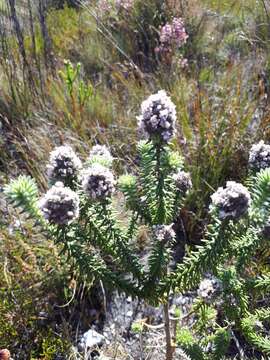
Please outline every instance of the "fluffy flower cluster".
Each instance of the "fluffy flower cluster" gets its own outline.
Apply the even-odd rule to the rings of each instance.
[[[44,217],[49,223],[56,224],[60,225],[69,224],[79,216],[79,198],[77,194],[69,188],[65,187],[62,182],[57,182],[54,186],[53,185],[39,202],[39,207]]]
[[[121,10],[130,11],[132,8],[134,4],[134,0],[116,0],[115,3],[115,4],[117,8],[117,9]]]
[[[109,150],[106,145],[96,145],[91,149],[88,160],[89,163],[100,162],[101,164],[105,164],[109,166],[111,166],[113,161],[113,158]]]
[[[71,147],[67,145],[63,145],[65,146],[60,146],[53,150],[50,154],[49,164],[47,166],[47,171],[49,179],[55,181],[61,181],[65,182],[65,180],[70,180],[74,179],[77,175],[82,165],[80,160],[75,153]]]
[[[160,47],[156,50],[161,51],[171,51],[173,47],[174,48],[179,48],[187,42],[188,36],[185,29],[184,23],[182,18],[173,18],[172,22],[171,23],[167,23],[161,28],[160,33]]]
[[[165,243],[170,242],[175,239],[175,232],[173,229],[173,224],[169,225],[155,225],[153,228],[153,232],[156,239],[160,242]]]
[[[99,10],[103,13],[108,13],[115,9],[119,11],[123,10],[127,12],[131,10],[134,4],[134,0],[117,0],[113,1],[105,0],[99,0],[98,4]]]
[[[220,294],[222,288],[222,284],[220,280],[219,280],[213,276],[209,276],[201,281],[197,293],[199,297],[203,299],[206,303],[211,303],[212,300]]]
[[[251,148],[249,155],[249,164],[252,169],[256,171],[270,167],[270,146],[269,144],[265,144],[263,140],[262,140],[258,143],[253,145]]]
[[[113,7],[111,2],[107,0],[99,0],[98,5],[98,7],[101,13],[105,14],[110,12],[111,10],[112,12]]]
[[[107,198],[111,196],[115,190],[115,182],[114,177],[111,171],[107,168],[97,163],[95,163],[90,167],[83,171],[81,176],[82,186],[85,193],[93,200],[101,200]]]
[[[250,204],[251,200],[250,194],[246,187],[239,183],[232,181],[228,181],[225,188],[220,187],[211,197],[213,206],[218,208],[219,214],[220,219],[237,219],[243,215],[247,211]]]
[[[175,106],[164,90],[160,90],[155,94],[150,95],[146,100],[142,102],[141,107],[141,114],[138,119],[139,132],[144,136],[152,140],[167,143],[171,140],[175,132],[176,113]]]
[[[173,179],[174,179],[177,190],[181,192],[182,194],[186,194],[192,187],[192,183],[190,173],[180,170],[179,171],[179,172],[173,175]]]
[[[188,67],[188,59],[187,59],[180,55],[177,61],[177,65],[182,69],[184,69]]]

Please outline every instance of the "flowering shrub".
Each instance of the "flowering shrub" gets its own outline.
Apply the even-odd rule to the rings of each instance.
[[[185,44],[188,38],[188,36],[185,29],[183,19],[179,18],[173,18],[172,22],[171,23],[167,23],[161,28],[160,33],[160,41],[161,47],[160,51],[171,51],[172,48],[179,48]]]
[[[176,115],[175,106],[165,92],[166,91],[159,91],[158,93],[151,95],[142,103],[141,108],[141,114],[138,118],[139,124],[139,130],[141,134],[155,142],[159,143],[168,143],[173,136],[175,131],[175,127]]]
[[[188,38],[184,24],[183,18],[173,18],[171,22],[167,22],[164,26],[161,27],[159,35],[159,40],[160,44],[156,49],[156,53],[160,54],[162,59],[167,60],[165,61],[169,64],[173,63],[174,57],[176,57],[175,63],[181,68],[187,67],[188,62],[181,54],[177,54],[177,51],[183,47],[186,43]]]
[[[199,297],[203,299],[206,303],[211,303],[216,296],[221,293],[221,288],[222,286],[221,281],[216,278],[212,276],[209,277],[204,279],[203,279],[200,284],[197,292]]]
[[[172,223],[171,225],[155,225],[153,228],[154,238],[159,241],[163,243],[166,243],[174,241],[175,237],[175,233],[172,227]]]
[[[177,173],[173,175],[173,176],[177,190],[184,194],[192,188],[192,183],[191,178],[189,173],[184,171],[180,169]]]
[[[95,163],[93,165],[82,172],[81,179],[82,186],[83,190],[88,197],[93,200],[97,199],[101,200],[101,199],[105,200],[111,197],[115,189],[114,187],[115,183],[113,175],[111,171],[105,167],[99,164]]]
[[[247,212],[251,199],[250,195],[248,191],[244,186],[233,181],[228,181],[225,188],[219,188],[212,196],[212,203],[214,208],[218,209],[220,218],[223,219],[229,218],[233,219],[237,219]]]
[[[125,174],[116,179],[112,169],[113,158],[106,147],[98,145],[92,148],[89,158],[81,166],[77,156],[68,147],[55,149],[51,154],[49,168],[64,179],[64,184],[56,182],[39,201],[36,185],[32,179],[22,176],[5,187],[5,194],[15,206],[19,206],[31,216],[56,242],[83,276],[89,279],[100,279],[108,286],[113,286],[133,296],[157,304],[161,301],[164,306],[167,352],[166,360],[172,359],[173,353],[170,331],[170,321],[168,313],[168,298],[170,294],[198,288],[198,301],[194,303],[198,324],[197,329],[203,336],[184,338],[179,335],[179,343],[190,358],[194,359],[194,344],[196,344],[196,354],[204,356],[206,344],[215,343],[215,348],[208,347],[209,359],[220,359],[227,353],[232,332],[243,333],[249,343],[265,353],[270,353],[270,341],[261,333],[255,333],[255,321],[269,318],[269,309],[256,311],[256,301],[251,297],[252,292],[265,292],[269,287],[270,281],[268,276],[255,278],[250,268],[252,258],[266,240],[264,229],[268,226],[270,213],[270,168],[265,168],[264,163],[261,171],[253,174],[248,188],[236,182],[228,181],[225,188],[220,188],[213,194],[210,209],[210,220],[201,245],[185,255],[181,263],[171,266],[174,246],[177,240],[176,225],[180,218],[180,211],[192,186],[190,175],[183,170],[183,160],[180,154],[174,151],[170,142],[175,134],[176,114],[175,106],[165,91],[160,91],[143,102],[138,120],[139,133],[147,139],[138,142],[140,165],[135,174]],[[150,247],[146,265],[142,260],[139,247],[135,243],[141,226],[148,226]],[[115,207],[115,196],[120,191],[124,196],[127,210],[125,223],[120,222]],[[223,301],[222,316],[218,317],[217,312],[207,308],[216,305],[209,300],[218,292]],[[207,271],[212,276],[201,282]],[[255,151],[252,147],[250,159]],[[72,183],[72,189],[66,185]],[[73,182],[67,181],[70,176]]]
[[[128,12],[131,10],[134,4],[134,0],[112,0],[114,1],[106,0],[99,0],[98,5],[100,10],[104,13],[108,13],[115,9],[119,12],[121,11]]]
[[[253,145],[250,152],[249,159],[249,164],[251,169],[256,171],[270,167],[270,145],[264,143],[264,141],[260,141],[259,143]]]
[[[60,225],[69,224],[77,218],[79,214],[79,198],[77,194],[69,188],[65,187],[62,182],[57,182],[45,195],[40,201],[39,206],[43,216],[48,222],[53,224]]]
[[[134,5],[134,0],[116,0],[115,5],[116,3],[116,8],[120,9],[118,10],[124,9],[122,10],[129,11],[131,8],[132,10],[133,3]]]
[[[81,162],[70,146],[58,146],[55,150],[51,152],[50,157],[49,164],[47,165],[47,169],[49,180],[53,182],[57,181],[61,181],[67,185],[72,183],[76,178],[81,167]]]

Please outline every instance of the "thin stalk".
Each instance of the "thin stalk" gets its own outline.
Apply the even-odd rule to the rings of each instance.
[[[158,144],[156,147],[156,168],[157,186],[156,190],[157,200],[156,219],[155,220],[157,224],[161,224],[165,223],[166,219],[165,207],[164,200],[164,172],[162,171],[161,164],[161,159],[162,151],[163,151],[162,147]]]
[[[168,301],[165,301],[167,302],[163,305],[164,317],[165,330],[166,340],[166,360],[172,360],[173,358],[173,349],[171,339],[170,319],[169,314],[169,308]]]

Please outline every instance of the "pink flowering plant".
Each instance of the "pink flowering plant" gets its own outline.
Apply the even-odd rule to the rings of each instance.
[[[102,15],[109,15],[107,14],[113,15],[113,12],[119,13],[122,12],[126,14],[131,11],[134,5],[134,0],[99,0],[97,4],[99,10],[101,10]]]
[[[263,352],[270,353],[270,342],[265,336],[263,331],[256,333],[256,322],[269,318],[270,310],[256,310],[256,301],[250,297],[250,289],[264,293],[269,287],[270,277],[257,278],[246,276],[246,266],[259,247],[269,239],[270,195],[270,175],[269,148],[261,142],[250,150],[250,166],[256,170],[251,178],[249,188],[233,181],[229,181],[212,195],[210,209],[210,220],[201,245],[186,254],[179,264],[173,264],[173,250],[177,240],[176,224],[181,220],[180,211],[192,186],[190,174],[183,169],[183,160],[180,154],[174,150],[172,142],[176,133],[177,114],[175,105],[164,90],[151,95],[142,103],[138,121],[138,128],[141,139],[138,143],[139,167],[136,173],[128,173],[117,177],[113,169],[113,156],[105,145],[94,145],[85,161],[81,161],[70,146],[65,145],[52,150],[47,168],[49,190],[40,197],[35,180],[22,175],[6,186],[5,193],[10,202],[28,214],[59,247],[61,253],[82,276],[90,281],[102,280],[104,284],[154,304],[163,303],[166,335],[166,360],[172,360],[174,349],[172,341],[168,308],[170,295],[198,288],[198,300],[195,308],[198,314],[198,321],[202,321],[200,316],[207,307],[222,305],[219,309],[222,318],[215,318],[216,326],[209,326],[206,316],[198,329],[204,333],[204,337],[191,337],[179,343],[186,353],[193,359],[195,343],[197,354],[205,355],[205,344],[215,342],[217,346],[209,350],[209,359],[222,358],[228,348],[231,333],[236,331],[242,333],[250,343]],[[147,260],[143,259],[137,240],[141,226],[147,226],[150,245]],[[175,22],[173,33],[166,29],[169,35],[163,34],[164,44],[172,40],[179,44],[185,43],[187,36],[181,32],[181,23]],[[126,222],[121,221],[115,205],[120,193],[125,197]],[[173,40],[177,33],[179,40]],[[221,343],[228,346],[217,347]]]
[[[173,62],[178,63],[176,64],[182,68],[187,67],[187,59],[183,58],[182,54],[179,52],[184,45],[186,44],[188,37],[185,27],[183,18],[179,18],[174,17],[171,21],[166,23],[165,25],[161,27],[159,34],[159,45],[156,49],[156,53],[160,55],[161,59],[167,63],[167,64],[171,64]]]

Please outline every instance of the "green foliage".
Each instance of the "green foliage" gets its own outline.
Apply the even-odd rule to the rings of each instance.
[[[103,280],[111,286],[115,286],[134,295],[140,295],[149,298],[153,302],[158,301],[155,294],[157,282],[166,278],[167,267],[171,258],[171,248],[173,244],[172,240],[168,244],[164,241],[156,239],[153,232],[152,248],[149,255],[148,264],[145,269],[141,263],[138,251],[135,246],[136,240],[136,227],[141,224],[148,224],[151,230],[153,225],[170,225],[178,214],[177,200],[178,198],[172,175],[177,171],[182,163],[181,157],[171,150],[169,146],[163,146],[149,142],[140,142],[139,149],[141,166],[137,177],[130,175],[125,175],[120,178],[118,184],[126,197],[126,205],[131,211],[131,216],[127,218],[129,224],[125,230],[117,219],[118,215],[114,209],[112,199],[107,199],[96,202],[88,199],[86,194],[78,187],[81,200],[80,218],[76,221],[67,226],[58,226],[51,224],[45,226],[46,231],[54,238],[56,242],[63,246],[63,250],[79,270],[90,282],[95,278]],[[39,218],[40,214],[37,205],[37,189],[28,178],[19,178],[6,187],[6,196],[14,203]],[[71,92],[73,83],[77,75],[69,65],[67,79]],[[93,166],[97,163],[102,163],[102,155],[90,163],[86,163],[85,166]]]
[[[20,176],[16,179],[11,181],[10,184],[5,187],[4,191],[11,204],[15,207],[21,209],[22,213],[26,213],[29,217],[38,221],[42,221],[41,215],[39,211],[37,203],[38,201],[38,188],[36,183],[31,177],[25,176]]]
[[[226,354],[230,343],[231,337],[230,331],[227,330],[229,329],[223,328],[218,328],[214,335],[213,344],[214,349],[212,358],[213,360],[217,360],[219,359]]]
[[[208,329],[215,323],[217,312],[215,308],[207,304],[201,303],[201,301],[198,301],[198,303],[194,302],[193,308],[196,313],[198,318],[196,322],[195,328],[198,333],[203,335],[203,334],[207,333]]]
[[[267,275],[263,275],[259,276],[256,280],[251,282],[252,286],[255,287],[256,291],[263,292],[264,292],[268,293],[270,289],[270,277],[268,273]]]
[[[181,347],[190,358],[196,360],[204,360],[205,358],[203,354],[203,352],[199,345],[198,345],[191,332],[186,328],[182,328],[177,330],[176,340],[177,344]]]
[[[52,305],[56,303],[61,304],[65,303],[70,299],[71,293],[69,286],[70,277],[69,270],[65,263],[66,260],[59,257],[57,250],[51,242],[36,234],[31,224],[21,225],[21,229],[15,230],[11,233],[1,228],[0,255],[0,271],[2,275],[0,281],[0,348],[8,348],[14,357],[21,359],[39,358],[51,360],[60,355],[67,355],[71,346],[70,340],[57,318]],[[65,316],[63,310],[61,316]]]
[[[253,183],[251,187],[251,191],[253,195],[254,213],[259,207],[260,211],[259,214],[253,214],[253,215],[257,222],[258,221],[265,221],[267,216],[269,215],[270,197],[269,185],[270,179],[270,169],[268,168],[258,173],[254,179],[253,178]],[[258,216],[258,220],[257,221],[257,216]]]
[[[143,324],[139,322],[133,322],[131,326],[131,330],[135,333],[139,333],[139,334],[143,332],[143,328],[144,328]]]
[[[182,329],[178,329],[177,334],[176,340],[179,344],[180,346],[189,347],[193,345],[194,343],[194,339],[191,332],[187,329],[189,328],[180,328]]]
[[[81,65],[82,64],[78,63],[75,68],[70,61],[66,61],[64,62],[65,68],[65,72],[61,71],[59,72],[61,76],[64,80],[67,86],[68,91],[70,98],[70,99],[74,101],[74,96],[78,95],[77,96],[78,101],[80,107],[83,107],[85,103],[93,94],[93,89],[91,85],[87,84],[86,84],[81,80],[79,79],[81,67]],[[74,94],[75,90],[75,83],[78,82],[78,94]]]
[[[264,327],[262,322],[269,320],[270,316],[270,311],[267,307],[266,309],[262,309],[256,310],[255,314],[249,314],[242,320],[241,324],[243,332],[248,341],[255,346],[264,353],[270,355],[270,341],[267,335],[261,333]]]
[[[211,269],[215,270],[216,266],[220,263],[220,258],[226,250],[228,239],[224,234],[224,229],[225,225],[219,220],[215,214],[213,214],[213,220],[208,227],[206,233],[205,240],[202,241],[202,245],[198,246],[197,250],[193,251],[184,259],[182,264],[178,265],[178,269],[176,273],[171,275],[171,279],[172,286],[182,291],[190,289],[196,286],[199,282],[203,273],[208,270]]]
[[[37,360],[41,357],[45,360],[54,360],[56,357],[65,356],[69,353],[70,344],[68,342],[64,341],[60,338],[55,336],[50,330],[49,333],[44,336],[44,337],[41,344],[42,350],[37,359],[33,351],[31,355],[31,360]]]
[[[222,285],[222,293],[215,306],[219,315],[215,317],[215,310],[207,305],[202,306],[200,302],[194,304],[194,311],[198,317],[194,328],[196,334],[212,333],[208,339],[204,336],[201,343],[213,342],[214,346],[210,359],[218,359],[226,354],[231,338],[230,331],[228,327],[214,329],[219,323],[219,316],[223,318],[223,323],[233,327],[242,332],[249,343],[265,354],[269,354],[269,340],[267,336],[266,323],[269,318],[269,309],[256,309],[256,302],[253,295],[267,294],[269,283],[268,275],[264,274],[254,279],[253,274],[247,275],[247,268],[250,273],[253,258],[259,248],[266,240],[263,232],[263,228],[267,222],[270,214],[269,198],[270,188],[269,168],[256,173],[249,181],[252,200],[249,210],[248,218],[238,222],[232,221],[219,223],[216,212],[212,212],[212,217],[218,224],[213,233],[205,233],[211,240],[205,242],[205,246],[200,246],[183,260],[183,264],[179,264],[177,276],[171,276],[173,287],[178,285],[181,291],[191,289],[199,283],[201,274],[210,269],[212,273],[217,275]],[[214,222],[211,222],[208,228],[212,229]],[[223,306],[218,305],[220,300]]]

